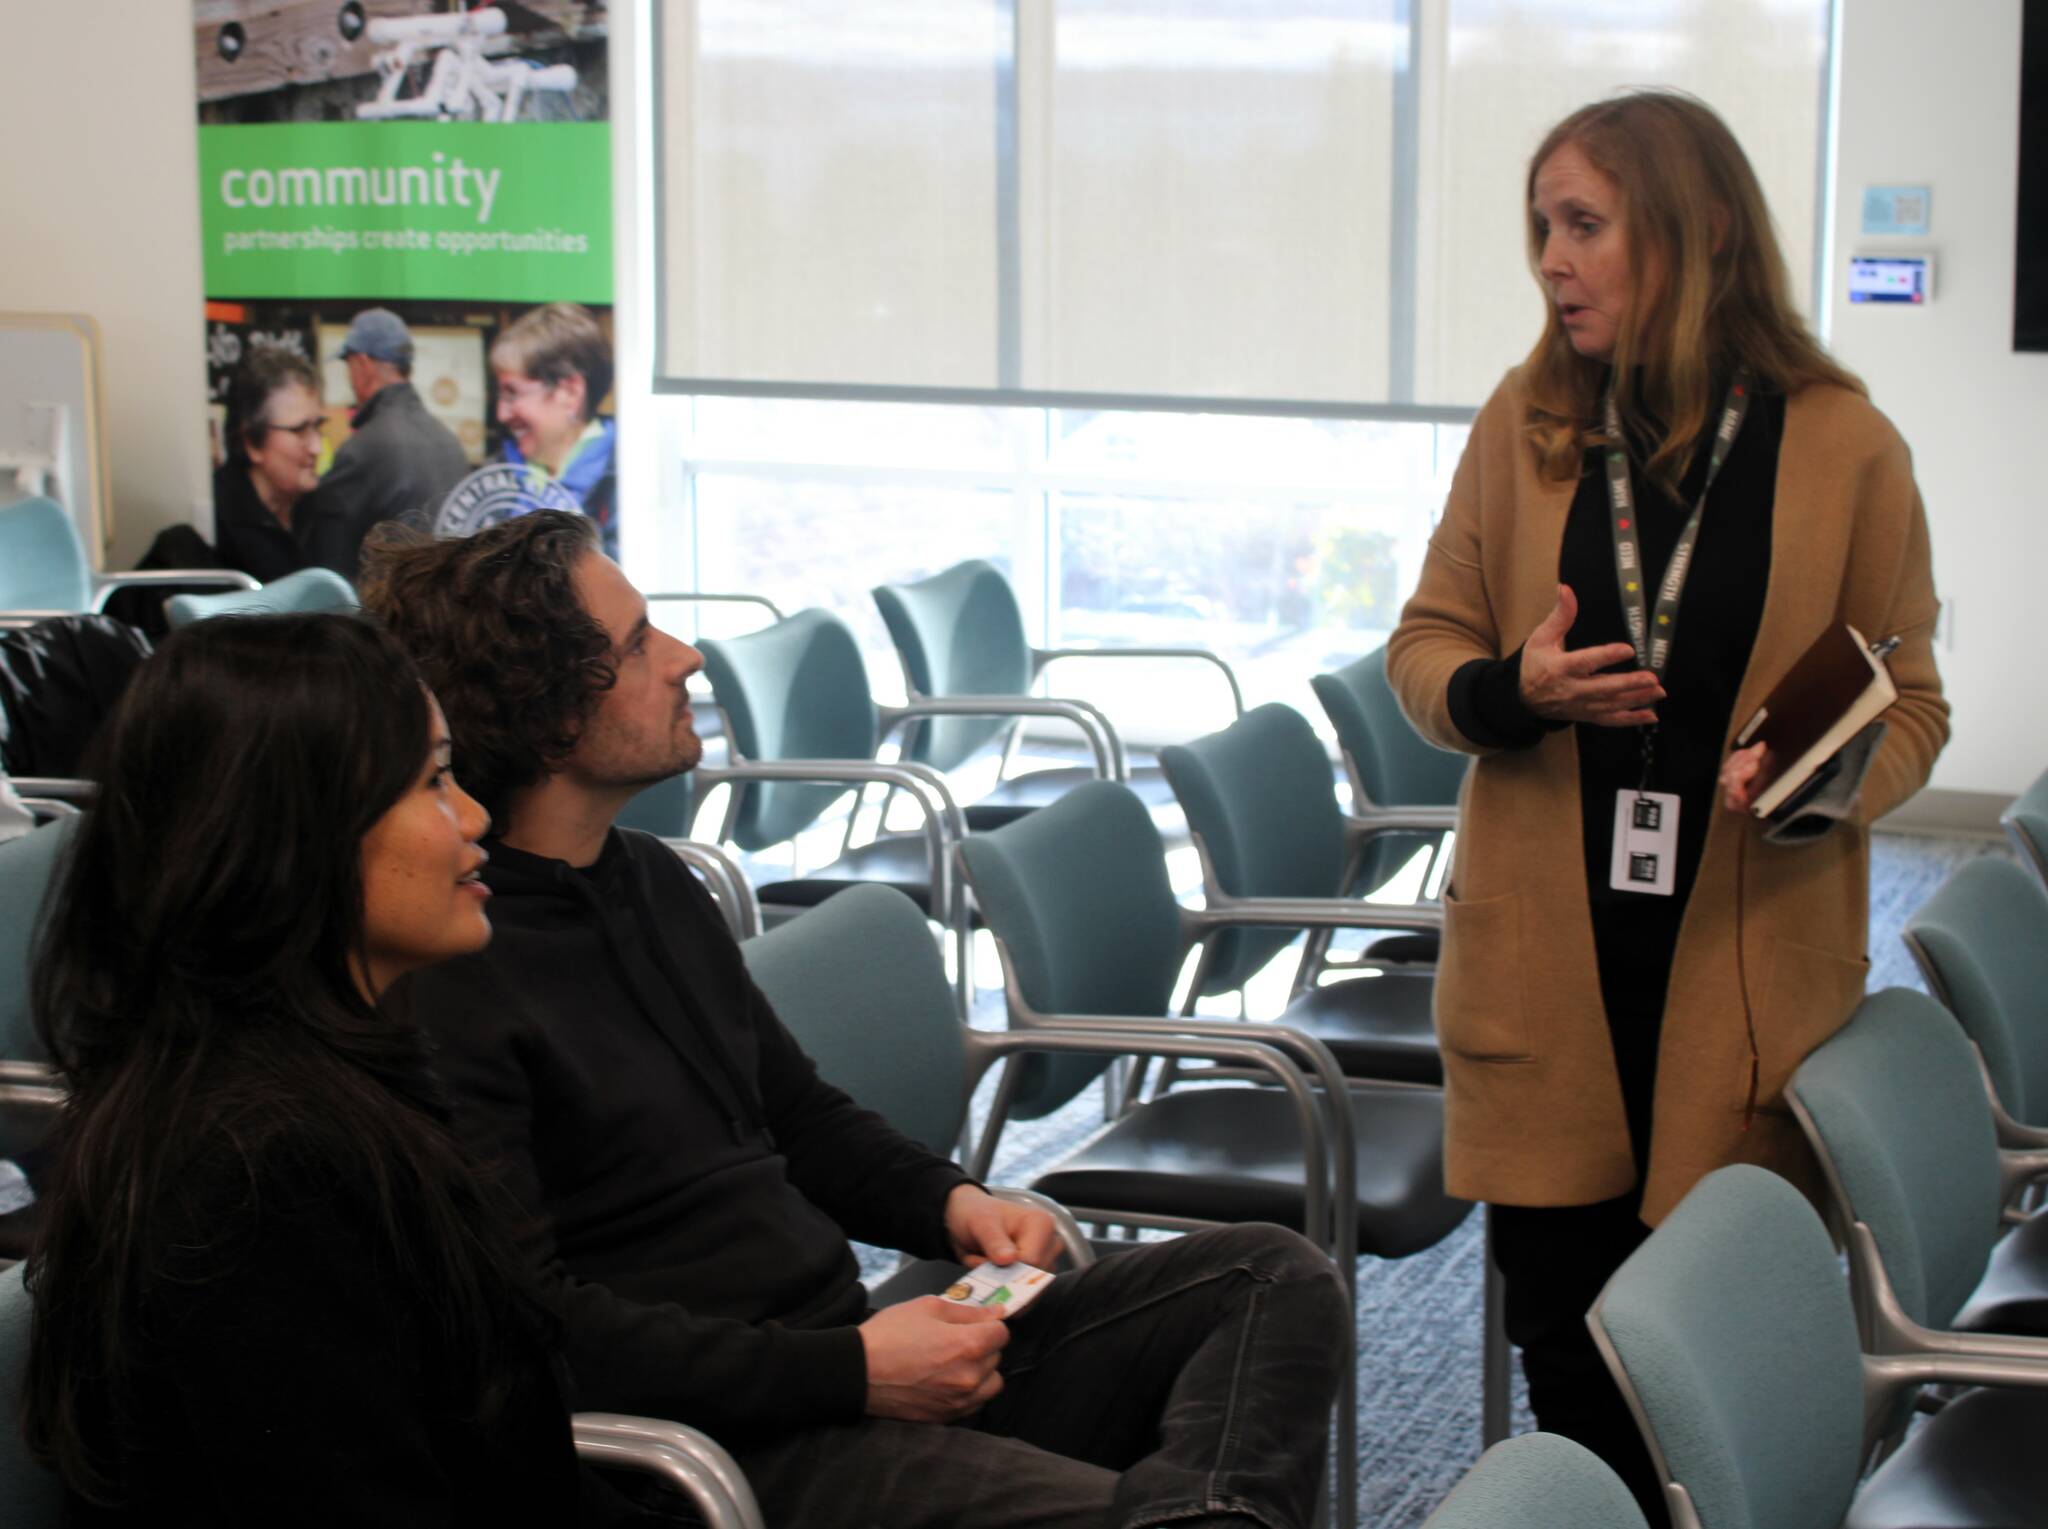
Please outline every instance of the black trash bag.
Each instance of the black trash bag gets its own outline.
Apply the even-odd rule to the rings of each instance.
[[[24,628],[0,630],[0,768],[15,776],[78,777],[82,770],[92,738],[140,664],[153,650],[143,633],[104,614],[76,614],[49,618]]]
[[[104,603],[103,611],[130,626],[139,628],[151,642],[160,641],[170,630],[164,608],[169,598],[179,594],[220,594],[218,585],[134,585],[115,590]],[[190,570],[226,568],[216,549],[190,525],[178,523],[161,530],[136,566],[138,571]]]

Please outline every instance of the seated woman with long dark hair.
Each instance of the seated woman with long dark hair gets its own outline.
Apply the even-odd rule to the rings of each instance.
[[[31,987],[38,1024],[71,1089],[28,1277],[35,1312],[23,1414],[30,1443],[65,1479],[83,1522],[437,1525],[576,1522],[582,1492],[544,1318],[515,1283],[516,1258],[446,1125],[418,1027],[379,1009],[379,995],[401,973],[487,943],[486,893],[476,880],[487,816],[449,775],[447,727],[407,656],[365,620],[325,615],[214,619],[176,633],[138,674],[102,738],[99,803],[85,818],[45,915]]]

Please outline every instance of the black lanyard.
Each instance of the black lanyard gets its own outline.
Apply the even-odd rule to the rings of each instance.
[[[1612,386],[1603,399],[1604,422],[1610,443],[1606,451],[1606,468],[1617,583],[1623,612],[1639,666],[1662,678],[1676,632],[1680,601],[1693,558],[1706,501],[1746,417],[1750,391],[1750,376],[1745,368],[1735,374],[1713,440],[1707,474],[1697,500],[1671,554],[1653,606],[1649,605],[1642,587],[1643,563],[1624,437]],[[1647,786],[1654,755],[1654,724],[1641,730],[1643,757],[1643,782]]]

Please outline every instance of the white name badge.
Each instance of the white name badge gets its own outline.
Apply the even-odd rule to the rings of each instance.
[[[1610,879],[1613,890],[1659,896],[1673,895],[1680,801],[1677,794],[1624,790],[1617,792]]]

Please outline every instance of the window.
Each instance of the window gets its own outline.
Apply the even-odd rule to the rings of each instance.
[[[1754,161],[1808,300],[1824,114],[1827,0],[1134,0],[658,0],[660,377],[675,392],[988,401],[1036,406],[1176,406],[1203,413],[1258,408],[1375,418],[1404,403],[1452,410],[1476,406],[1534,339],[1540,303],[1526,268],[1521,206],[1527,158],[1548,126],[1573,107],[1627,85],[1672,85],[1699,93],[1726,116]]]

